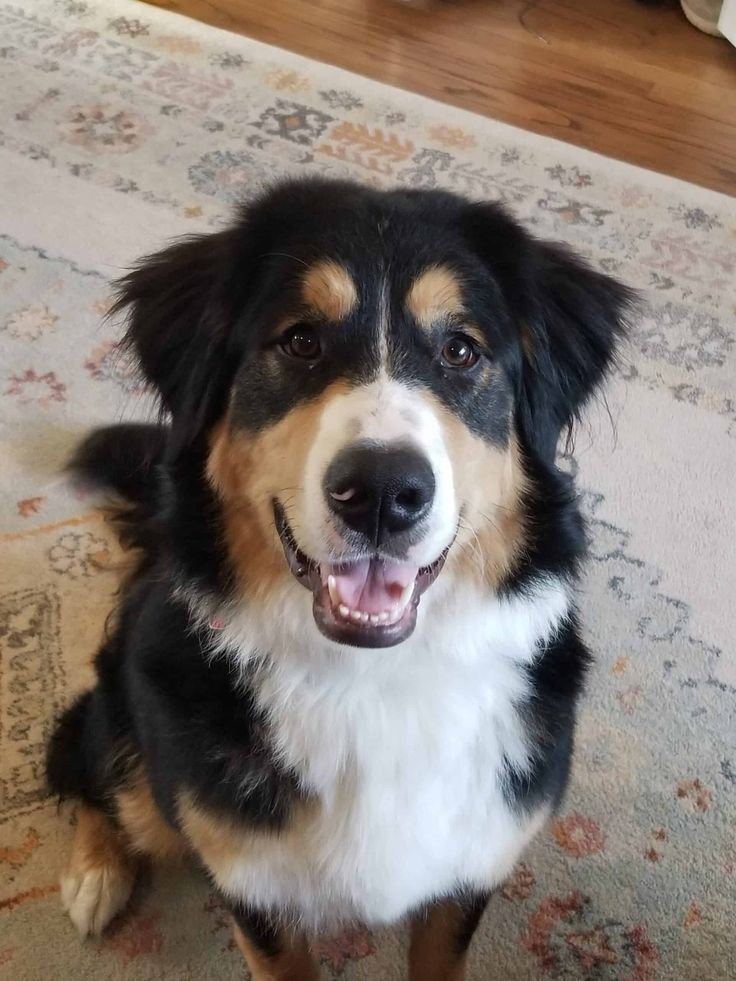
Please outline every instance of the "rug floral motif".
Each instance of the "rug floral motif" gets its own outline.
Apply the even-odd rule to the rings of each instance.
[[[566,240],[599,267],[641,289],[645,300],[622,365],[606,396],[578,433],[575,454],[561,463],[577,473],[590,523],[592,556],[582,596],[587,632],[598,657],[581,716],[572,785],[559,817],[534,845],[491,905],[471,954],[471,979],[596,981],[727,980],[736,965],[736,659],[734,653],[736,418],[736,207],[731,199],[401,92],[128,0],[0,0],[0,493],[3,498],[0,575],[0,977],[20,981],[54,978],[202,981],[245,977],[225,911],[202,874],[189,867],[155,869],[139,884],[130,907],[98,943],[80,943],[59,905],[57,879],[69,846],[72,818],[44,794],[41,757],[54,715],[91,679],[91,663],[124,561],[100,513],[57,475],[78,436],[94,424],[146,416],[151,398],[118,355],[119,328],[105,319],[112,281],[138,256],[181,234],[221,227],[233,205],[284,174],[350,176],[380,187],[445,188],[506,203],[540,236]],[[373,932],[358,926],[337,937],[320,937],[318,950],[327,978],[395,980],[403,977],[404,929]]]

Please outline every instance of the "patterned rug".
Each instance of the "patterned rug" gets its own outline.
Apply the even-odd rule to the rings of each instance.
[[[590,640],[598,656],[581,716],[574,779],[562,813],[494,900],[472,951],[472,979],[627,981],[732,978],[736,956],[736,745],[735,571],[736,379],[735,323],[736,207],[730,199],[474,116],[125,0],[0,0],[0,343],[2,546],[0,577],[0,977],[20,981],[55,978],[196,981],[244,977],[224,913],[204,877],[191,868],[154,869],[102,942],[81,944],[59,905],[57,879],[68,850],[72,819],[44,795],[41,758],[53,715],[92,679],[90,665],[118,577],[120,554],[92,502],[75,496],[56,473],[75,441],[89,426],[146,414],[150,401],[116,355],[116,328],[104,321],[111,277],[173,235],[220,226],[231,204],[281,173],[348,175],[382,186],[444,187],[506,202],[540,235],[567,240],[599,266],[645,291],[646,302],[621,373],[577,437],[576,455],[564,464],[579,471],[594,544],[583,600]],[[403,931],[356,931],[320,941],[326,978],[394,980],[403,977]]]

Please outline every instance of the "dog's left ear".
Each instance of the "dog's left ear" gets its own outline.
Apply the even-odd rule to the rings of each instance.
[[[155,388],[162,406],[171,416],[173,430],[180,442],[188,442],[200,435],[218,412],[234,361],[228,354],[228,347],[233,330],[237,297],[247,277],[246,260],[236,227],[219,232],[183,239],[160,252],[141,260],[132,271],[117,284],[118,292],[113,314],[125,310],[128,318],[124,344],[137,363],[146,381]],[[233,276],[237,264],[238,277]]]
[[[594,269],[565,246],[538,240],[529,234],[500,207],[486,204],[473,206],[467,227],[475,246],[495,276],[521,335],[522,365],[519,383],[518,421],[529,446],[550,464],[554,461],[558,441],[562,431],[569,430],[614,363],[619,343],[627,332],[627,319],[637,295],[623,284]]]

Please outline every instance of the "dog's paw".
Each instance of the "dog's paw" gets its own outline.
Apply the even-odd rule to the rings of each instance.
[[[126,906],[135,882],[135,869],[122,862],[114,862],[108,864],[72,869],[60,880],[62,904],[82,938],[89,936],[99,936],[115,915]]]

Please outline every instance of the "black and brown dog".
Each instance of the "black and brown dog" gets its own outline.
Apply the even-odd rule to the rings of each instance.
[[[80,801],[72,861],[61,885],[64,904],[82,935],[100,932],[128,900],[140,857],[194,853],[232,909],[237,937],[256,979],[316,978],[307,933],[353,919],[375,924],[413,918],[410,967],[412,981],[460,979],[468,945],[486,901],[557,806],[567,781],[576,707],[588,656],[578,632],[574,589],[584,551],[584,531],[571,481],[554,466],[558,439],[611,367],[632,295],[561,246],[533,239],[501,208],[440,192],[380,191],[348,183],[315,180],[282,184],[242,210],[229,229],[183,241],[141,263],[121,284],[119,307],[128,309],[127,345],[161,400],[167,423],[97,430],[80,448],[72,465],[82,477],[113,489],[129,503],[120,520],[141,556],[96,662],[98,684],[63,715],[50,746],[47,775],[56,794]]]

